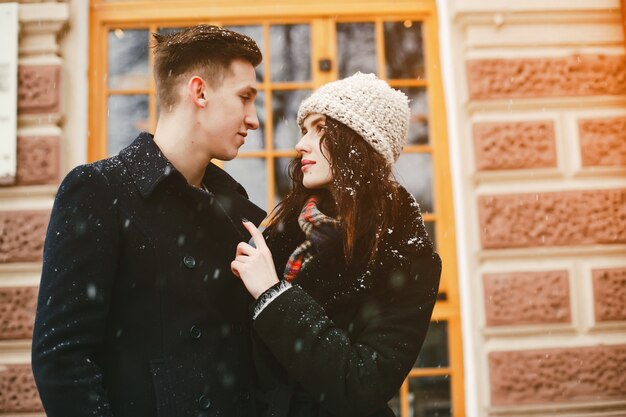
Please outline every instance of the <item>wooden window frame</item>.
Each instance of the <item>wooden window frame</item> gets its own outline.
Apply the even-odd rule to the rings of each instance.
[[[207,1],[193,0],[153,0],[121,1],[90,0],[89,103],[89,129],[88,158],[89,162],[106,157],[106,123],[108,88],[106,83],[108,39],[108,31],[113,28],[147,27],[152,32],[165,21],[173,26],[202,23],[235,25],[264,21],[264,45],[269,43],[269,22],[289,23],[306,22],[311,24],[311,64],[322,58],[335,57],[337,52],[333,26],[336,22],[363,21],[375,21],[378,32],[382,27],[382,20],[398,20],[419,18],[423,25],[424,41],[424,57],[427,67],[427,81],[411,80],[388,80],[395,87],[428,86],[429,129],[430,144],[409,146],[410,151],[429,153],[433,156],[433,186],[435,213],[424,213],[425,221],[436,221],[436,234],[437,248],[443,260],[442,289],[446,294],[445,300],[438,301],[433,314],[433,321],[446,321],[448,325],[449,368],[415,368],[408,377],[449,375],[452,413],[456,417],[464,417],[465,411],[462,339],[457,275],[456,242],[444,95],[439,55],[438,26],[435,0],[395,0],[391,2],[375,0],[307,0],[296,2],[288,0],[214,0],[207,6]],[[259,91],[266,91],[265,108],[266,114],[271,114],[271,91],[275,91],[274,87],[281,89],[315,88],[338,77],[337,66],[334,61],[330,72],[321,72],[312,67],[312,81],[302,83],[273,83],[269,87],[270,59],[263,61],[266,78],[263,83],[259,83]],[[265,149],[246,152],[245,157],[266,157],[268,174],[272,169],[275,157],[292,157],[295,152],[272,149],[273,126],[267,117]],[[135,91],[149,96],[149,115],[151,123],[156,123],[156,106],[154,81],[151,75],[149,89]],[[401,416],[408,416],[409,406],[406,395],[409,391],[408,378],[401,387]],[[385,79],[384,53],[378,53],[379,76]],[[313,33],[324,33],[329,42],[313,42]],[[268,184],[267,204],[274,200],[274,184]],[[378,44],[376,50],[383,51],[384,45]],[[149,64],[152,69],[152,54],[149,54]],[[376,36],[380,44],[382,37]]]
[[[622,20],[622,26],[624,34],[624,41],[626,45],[626,0],[620,0],[620,5]]]

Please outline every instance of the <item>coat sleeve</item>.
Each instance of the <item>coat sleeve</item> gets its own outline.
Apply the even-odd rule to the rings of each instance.
[[[90,415],[112,416],[103,383],[103,376],[98,363],[98,351],[102,349],[111,292],[116,267],[117,225],[114,209],[115,203],[106,179],[103,174],[91,166],[81,166],[69,173],[59,188],[52,211],[44,246],[44,257],[32,345],[32,366],[36,384],[45,410],[48,417],[74,417]]]
[[[377,297],[378,301],[364,304],[360,307],[359,317],[367,323],[352,341],[347,332],[339,328],[331,321],[322,307],[299,286],[293,286],[274,299],[254,320],[254,329],[278,361],[283,365],[291,379],[296,381],[331,414],[345,416],[359,416],[368,415],[384,407],[397,391],[415,362],[424,340],[436,299],[442,263],[436,253],[427,259],[423,258],[411,268],[403,269],[404,281],[398,279],[400,271],[394,271],[394,281],[397,285],[386,294]]]

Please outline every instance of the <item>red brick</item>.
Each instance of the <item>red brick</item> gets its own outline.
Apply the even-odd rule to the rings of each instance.
[[[626,266],[621,268],[601,269],[596,269],[592,271],[594,292],[595,318],[597,322],[607,321],[626,320]]]
[[[597,55],[575,55],[567,57],[549,58],[501,59],[472,60],[467,62],[467,70],[469,94],[472,100],[544,97],[605,95],[619,95],[626,94],[626,55]]]
[[[478,199],[481,240],[483,248],[489,249],[549,246],[571,246],[597,244],[615,244],[626,243],[626,189],[611,189],[607,190],[593,190],[528,194],[483,196]]]
[[[51,212],[47,210],[0,211],[0,248],[0,263],[19,262],[32,262],[41,261],[42,257],[45,235]]]
[[[598,402],[614,400],[623,400],[626,396],[626,345],[617,345],[613,346],[602,346],[516,351],[507,351],[493,352],[489,354],[489,363],[491,404],[495,406],[510,406],[532,404],[552,404],[576,402]]]
[[[61,90],[60,86],[61,74],[61,66],[57,65],[44,65],[40,66],[18,66],[18,113],[23,114],[59,113],[60,109],[60,98]]]
[[[583,166],[626,166],[626,117],[619,118],[615,118],[588,120],[583,120],[579,121],[579,131],[581,158]]]
[[[567,271],[543,271],[539,272],[517,272],[493,274],[487,274],[483,275],[485,298],[486,321],[489,326],[559,323],[567,323],[571,321],[570,308],[568,275]]]
[[[34,382],[32,374],[31,366],[27,364],[13,364],[9,365],[0,365],[0,413],[35,412],[44,411]]]
[[[29,339],[32,337],[34,318],[37,301],[38,287],[0,287],[0,339]]]
[[[17,137],[17,166],[16,185],[50,184],[54,183],[58,183],[60,172],[60,138],[57,136],[34,136],[30,137]]]
[[[479,123],[474,125],[473,132],[476,166],[478,170],[493,170],[522,169],[552,167],[556,167],[557,161],[554,126],[552,122],[544,121],[535,121],[531,122]]]

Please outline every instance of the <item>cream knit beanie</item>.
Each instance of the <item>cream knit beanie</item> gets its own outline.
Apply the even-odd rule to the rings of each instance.
[[[323,114],[341,122],[363,137],[372,147],[384,157],[388,164],[392,166],[398,158],[408,138],[410,111],[407,95],[391,87],[384,81],[379,79],[373,74],[358,73],[344,79],[328,83],[316,90],[312,95],[302,102],[297,115],[297,123],[301,130],[306,117],[315,113]]]

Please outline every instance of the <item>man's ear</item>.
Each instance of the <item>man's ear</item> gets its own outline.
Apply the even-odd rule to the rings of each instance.
[[[189,81],[187,86],[188,94],[192,102],[197,106],[203,108],[206,106],[207,102],[205,95],[206,87],[206,83],[201,77],[197,76],[193,76]]]

